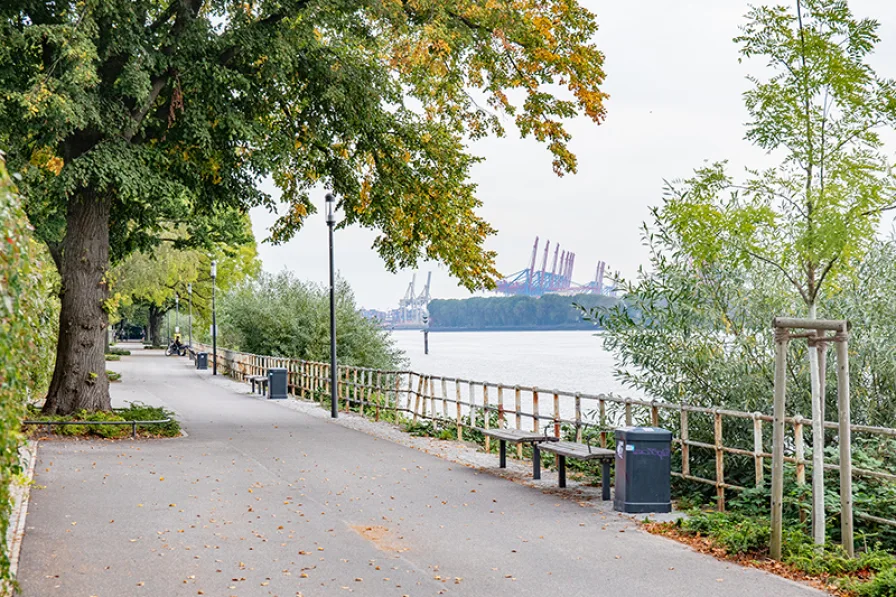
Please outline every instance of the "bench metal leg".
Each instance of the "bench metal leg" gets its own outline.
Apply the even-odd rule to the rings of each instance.
[[[560,488],[565,488],[567,484],[566,481],[566,456],[562,455],[558,455],[558,459],[559,485]]]
[[[541,480],[541,460],[540,449],[537,443],[533,443],[533,480]]]
[[[506,468],[506,440],[499,440],[499,468]]]
[[[602,500],[606,501],[610,500],[610,462],[606,461],[602,461]]]

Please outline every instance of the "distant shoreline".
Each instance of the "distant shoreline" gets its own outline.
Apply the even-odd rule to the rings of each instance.
[[[603,329],[594,325],[587,325],[589,326],[562,327],[553,326],[549,327],[527,326],[499,327],[482,327],[460,328],[430,328],[430,332],[446,333],[465,332],[540,332],[569,331],[590,331],[599,332]],[[396,331],[417,331],[422,332],[423,328],[393,328],[384,326],[385,329],[391,332]]]

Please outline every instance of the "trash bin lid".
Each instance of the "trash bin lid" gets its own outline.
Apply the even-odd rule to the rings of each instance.
[[[268,371],[269,373],[278,372],[285,372],[288,370],[285,368],[269,368]]]
[[[672,437],[672,432],[658,427],[648,427],[634,426],[632,427],[623,427],[615,430],[615,436],[617,439],[632,440],[638,440],[642,441],[646,440],[661,441],[671,441]]]

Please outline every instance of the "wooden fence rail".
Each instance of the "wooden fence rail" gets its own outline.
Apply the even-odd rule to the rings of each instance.
[[[550,433],[558,437],[566,432],[577,441],[593,437],[603,449],[607,447],[609,436],[615,428],[637,424],[672,427],[676,432],[673,442],[680,456],[680,467],[671,474],[681,479],[715,487],[717,508],[724,511],[728,490],[744,490],[745,486],[726,481],[726,458],[736,456],[752,459],[754,474],[751,485],[757,487],[765,484],[766,468],[772,457],[770,444],[772,416],[760,413],[620,397],[612,394],[592,394],[495,383],[424,374],[403,370],[389,371],[350,366],[338,366],[338,394],[346,409],[353,406],[372,410],[377,421],[384,410],[396,411],[414,422],[429,421],[444,427],[452,426],[462,441],[465,429],[496,426]],[[290,395],[306,400],[328,400],[330,393],[329,364],[245,353],[218,348],[218,371],[241,381],[275,367],[286,368]],[[805,485],[807,466],[811,472],[811,461],[806,460],[804,430],[809,420],[797,414],[785,418],[787,433],[787,453],[784,460],[794,465],[796,483]],[[710,451],[715,464],[714,478],[701,477],[692,473],[693,449]],[[751,430],[752,440],[750,447],[725,444],[725,430],[736,424]],[[855,424],[851,426],[852,433],[896,439],[896,429]],[[896,474],[853,466],[852,475],[896,483]],[[856,511],[854,516],[870,522],[896,527],[896,521]],[[825,470],[840,471],[837,462],[825,462]],[[211,352],[211,346],[196,343],[196,350]],[[825,429],[839,429],[839,423],[827,421]],[[692,439],[698,429],[708,441]],[[693,417],[705,417],[702,426]],[[517,446],[517,456],[522,457],[521,446]],[[543,398],[550,404],[545,408]]]

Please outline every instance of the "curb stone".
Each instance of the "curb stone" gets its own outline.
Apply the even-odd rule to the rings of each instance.
[[[23,474],[12,481],[10,491],[13,504],[10,514],[9,525],[7,530],[6,543],[9,551],[10,573],[12,579],[16,577],[20,551],[25,531],[25,526],[30,490],[33,481],[38,442],[30,440],[19,448],[20,463],[22,464]]]

